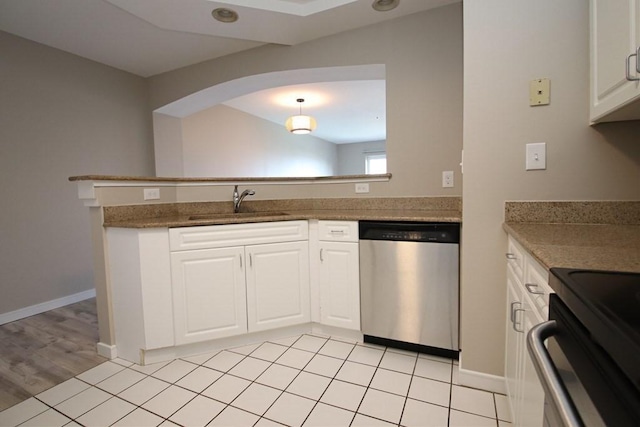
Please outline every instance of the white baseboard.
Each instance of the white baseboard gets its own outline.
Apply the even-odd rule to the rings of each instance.
[[[351,330],[338,327],[323,325],[319,323],[312,323],[312,333],[316,335],[324,335],[338,340],[343,339],[349,342],[354,342],[363,343],[363,333],[359,330]]]
[[[464,386],[486,390],[502,394],[506,394],[506,389],[505,378],[501,376],[497,376],[475,371],[467,370],[460,367],[458,377],[458,383]]]
[[[212,340],[157,349],[145,350],[132,349],[129,353],[122,351],[118,357],[141,365],[145,365],[167,361],[182,357],[186,357],[215,352],[236,347],[240,347],[271,340],[275,340],[298,335],[307,334],[312,332],[310,323],[297,325],[250,333],[242,334],[230,337],[215,339]]]
[[[96,294],[95,289],[92,289],[71,295],[53,300],[34,305],[9,312],[0,314],[0,325],[8,323],[58,308],[94,297]]]
[[[117,358],[117,349],[115,345],[110,345],[100,342],[98,342],[96,346],[97,351],[98,355],[105,357],[109,359],[113,359]]]

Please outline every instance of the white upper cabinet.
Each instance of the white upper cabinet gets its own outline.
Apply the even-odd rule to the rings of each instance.
[[[591,83],[591,99],[590,118],[592,123],[640,119],[640,0],[591,0],[590,19]]]

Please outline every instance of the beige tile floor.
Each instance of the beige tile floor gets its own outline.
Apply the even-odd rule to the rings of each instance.
[[[438,426],[463,427],[484,426],[504,427],[511,425],[506,396],[457,385],[458,364],[447,359],[361,343],[345,342],[338,338],[303,335],[149,366],[139,366],[120,359],[108,361],[0,413],[0,426],[216,426]]]

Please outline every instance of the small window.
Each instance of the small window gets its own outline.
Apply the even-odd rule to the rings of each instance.
[[[386,160],[386,152],[378,152],[376,153],[369,153],[365,154],[365,174],[383,174],[387,173]]]

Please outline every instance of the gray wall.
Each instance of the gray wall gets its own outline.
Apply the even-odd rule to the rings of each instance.
[[[481,2],[470,1],[464,2],[464,94],[464,163],[462,272],[462,353],[461,368],[502,376],[503,372],[506,267],[504,257],[507,236],[501,229],[505,200],[611,200],[640,199],[640,121],[589,126],[589,2],[582,0],[542,0],[532,1],[486,0]],[[551,78],[551,102],[549,106],[529,107],[528,102],[528,87],[530,79]],[[525,171],[525,143],[547,142],[547,171]]]
[[[337,150],[335,144],[323,140],[310,135],[292,135],[283,126],[224,105],[217,105],[182,119],[182,142],[183,176],[190,177],[283,177],[335,175],[337,168],[336,161]],[[157,171],[159,175],[170,176],[181,176],[172,174],[167,175],[161,171]],[[155,115],[155,121],[159,120],[161,115]]]
[[[92,289],[93,285],[91,239],[88,210],[77,197],[77,185],[68,181],[68,176],[90,174],[154,175],[151,114],[148,105],[147,82],[142,78],[5,33],[0,31],[0,79],[2,90],[0,101],[0,197],[2,204],[0,216],[0,314]]]
[[[366,170],[365,163],[365,157],[368,152],[386,152],[386,146],[385,141],[371,141],[367,142],[343,144],[337,145],[338,157],[338,175],[352,175],[365,174]]]
[[[256,74],[296,69],[373,64],[385,64],[386,78],[388,171],[394,175],[389,183],[371,183],[369,197],[404,196],[461,196],[461,179],[457,180],[455,188],[441,188],[441,174],[443,170],[454,170],[459,178],[462,143],[462,5],[456,4],[292,46],[268,45],[150,77],[151,103],[154,109],[220,83]],[[314,197],[348,197],[355,195],[353,185],[325,185],[313,186]],[[279,197],[278,188],[273,192],[263,188],[262,197]]]

